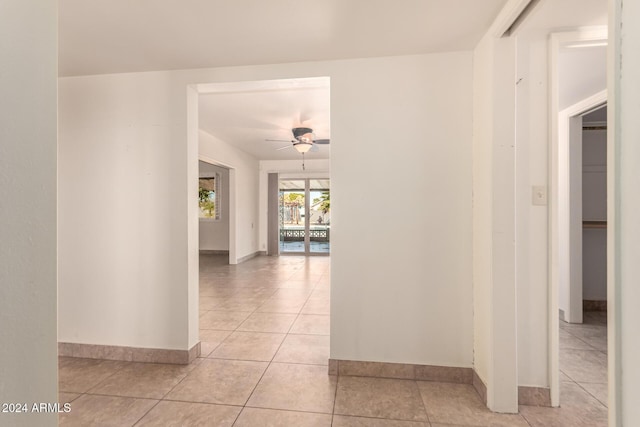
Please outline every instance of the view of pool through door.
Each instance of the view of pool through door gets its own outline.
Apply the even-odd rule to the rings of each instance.
[[[307,179],[280,179],[279,184],[279,250],[281,254],[323,254],[328,255],[330,251],[330,198],[329,179]]]

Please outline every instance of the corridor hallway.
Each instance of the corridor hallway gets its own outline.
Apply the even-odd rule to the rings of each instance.
[[[502,415],[487,411],[472,385],[394,379],[328,375],[329,335],[330,257],[257,257],[238,265],[228,265],[225,256],[203,255],[200,259],[200,337],[202,341],[202,356],[189,366],[111,361],[61,357],[59,363],[59,388],[61,402],[71,402],[71,413],[60,415],[60,426],[206,426],[423,427],[468,426],[541,427],[606,426],[606,408],[582,388],[563,382],[563,408],[557,409],[522,406],[520,415]]]

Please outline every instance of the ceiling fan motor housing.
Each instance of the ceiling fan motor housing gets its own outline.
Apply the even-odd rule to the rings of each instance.
[[[295,138],[299,140],[301,137],[314,131],[310,128],[304,127],[299,127],[297,128],[293,128],[292,131]]]

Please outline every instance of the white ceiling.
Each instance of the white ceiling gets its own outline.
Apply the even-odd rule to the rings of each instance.
[[[293,140],[292,128],[305,126],[313,129],[317,139],[330,139],[330,91],[328,78],[297,79],[201,85],[199,101],[199,128],[224,141],[262,160],[274,160],[301,159],[301,155],[294,149],[290,141]],[[312,152],[305,154],[305,159],[326,159],[330,157],[330,145],[316,145]],[[265,139],[279,139],[283,142],[264,141]]]
[[[59,0],[59,72],[61,76],[280,63],[411,54],[473,49],[507,0],[221,0]],[[300,80],[287,83],[249,85],[231,88],[218,88],[200,96],[199,128],[261,159],[302,159],[293,148],[275,150],[291,144],[286,142],[268,142],[264,139],[292,140],[291,127],[303,126],[313,128],[318,139],[330,138],[329,83],[300,85]],[[309,159],[329,158],[330,145],[317,145],[318,151],[304,155]]]
[[[608,0],[546,0],[540,2],[522,24],[522,28],[528,30],[535,29],[554,30],[561,31],[568,28],[598,26],[605,26],[608,22]]]
[[[142,71],[264,64],[363,57],[387,56],[472,49],[507,0],[231,0],[59,0],[59,71],[61,76]]]

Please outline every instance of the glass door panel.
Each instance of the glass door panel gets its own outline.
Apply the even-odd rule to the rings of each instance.
[[[330,198],[329,179],[309,179],[309,201],[310,205],[309,210],[309,253],[324,253],[328,254],[330,251],[330,226],[331,222],[330,207]]]
[[[280,240],[279,244],[281,253],[305,253],[306,222],[305,195],[305,180],[280,180],[279,191],[279,216]]]

